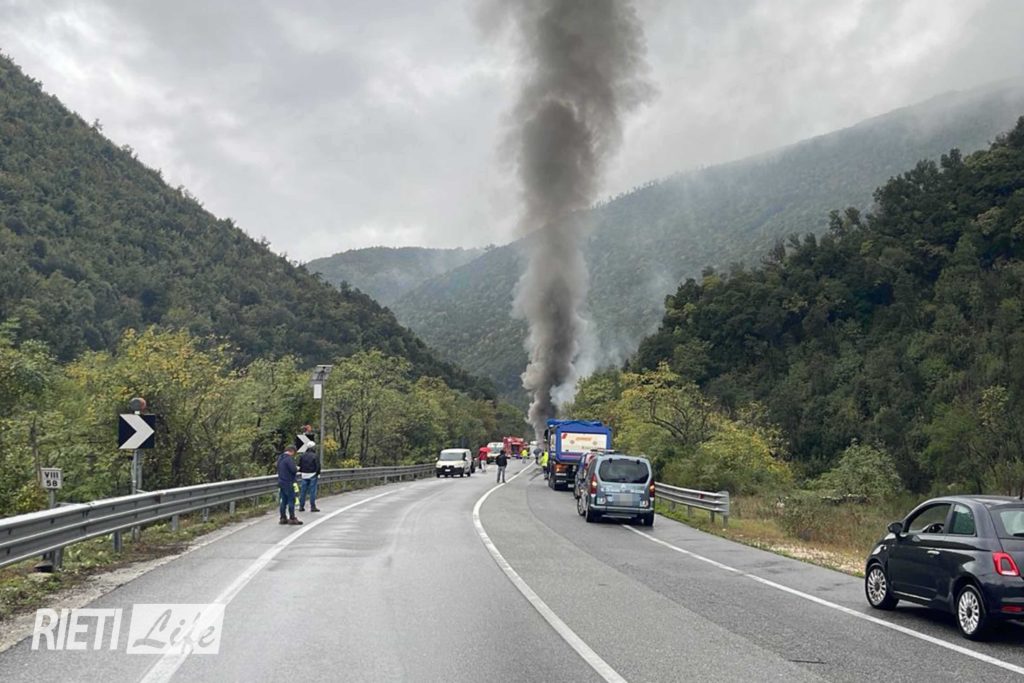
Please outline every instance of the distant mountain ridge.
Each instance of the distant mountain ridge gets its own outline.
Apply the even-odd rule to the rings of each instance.
[[[0,54],[0,263],[0,322],[17,319],[20,339],[43,340],[61,362],[87,351],[115,348],[125,328],[154,325],[185,329],[198,336],[226,339],[236,350],[240,363],[266,356],[294,355],[311,366],[373,348],[410,360],[415,375],[439,376],[451,386],[479,395],[492,395],[488,384],[437,358],[424,343],[369,297],[348,287],[335,288],[250,238],[229,219],[216,219],[184,190],[167,187],[159,172],[141,165],[128,145],[118,148]]]
[[[950,93],[861,122],[854,126],[739,161],[679,174],[628,193],[593,210],[593,227],[587,239],[586,254],[591,276],[589,307],[594,329],[597,364],[620,363],[634,353],[641,339],[656,328],[664,312],[664,301],[686,277],[698,276],[707,267],[722,269],[736,263],[754,263],[790,234],[821,233],[828,227],[830,211],[853,207],[870,210],[873,190],[922,159],[934,159],[956,147],[966,153],[986,147],[999,132],[1010,128],[1024,109],[1024,81],[1010,81],[970,91]],[[392,307],[397,316],[443,356],[470,371],[491,378],[507,396],[520,393],[519,376],[526,364],[524,323],[510,317],[513,288],[525,265],[522,241],[490,250],[477,259],[429,281],[403,296]]]
[[[436,249],[416,247],[391,248],[380,246],[350,250],[310,261],[305,265],[310,272],[319,273],[329,282],[336,285],[346,282],[369,295],[385,306],[390,306],[402,296],[435,277],[442,275],[482,255],[484,249]]]

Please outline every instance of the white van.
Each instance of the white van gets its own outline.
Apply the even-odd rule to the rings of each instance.
[[[471,476],[473,469],[472,456],[469,449],[461,448],[442,449],[435,465],[435,471],[438,478],[442,476],[451,476],[457,473],[460,477],[465,476]]]

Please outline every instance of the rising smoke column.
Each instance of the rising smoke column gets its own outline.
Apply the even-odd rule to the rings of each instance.
[[[556,397],[572,391],[577,377],[576,364],[587,327],[584,311],[589,278],[582,250],[584,211],[594,203],[606,161],[621,141],[621,115],[641,102],[649,90],[641,78],[645,45],[641,26],[632,3],[626,0],[508,0],[501,5],[513,16],[519,31],[526,78],[515,110],[512,142],[524,203],[522,230],[528,234],[529,266],[517,285],[514,308],[530,325],[527,345],[530,361],[522,376],[524,388],[533,395],[528,419],[541,439],[548,419],[554,416]]]

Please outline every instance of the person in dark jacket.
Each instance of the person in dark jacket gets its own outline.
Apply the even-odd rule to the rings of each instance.
[[[497,477],[497,483],[505,483],[505,473],[508,461],[507,453],[503,450],[497,457],[495,462],[498,468]]]
[[[277,467],[280,502],[279,510],[280,514],[280,524],[302,525],[302,522],[295,517],[295,500],[294,487],[297,477],[298,470],[294,459],[295,447],[289,446],[278,456]],[[288,514],[286,517],[286,509]]]
[[[299,504],[299,511],[305,511],[305,503],[308,492],[310,503],[310,512],[319,512],[320,510],[316,505],[316,500],[318,480],[321,469],[321,463],[315,449],[310,449],[300,455],[298,465],[298,470],[301,477]]]

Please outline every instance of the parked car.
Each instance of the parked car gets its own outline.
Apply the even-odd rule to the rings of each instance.
[[[584,472],[585,489],[577,500],[577,512],[589,522],[593,522],[604,516],[638,518],[646,527],[654,524],[654,509],[655,486],[650,462],[644,457],[621,454],[600,454],[593,457]]]
[[[952,613],[963,637],[974,640],[981,639],[999,619],[1024,619],[1024,581],[1019,568],[1024,562],[1024,501],[1017,498],[990,496],[956,496],[931,499],[918,506],[903,519],[889,525],[887,535],[878,542],[866,560],[865,593],[870,606],[891,611],[901,599]]]
[[[583,494],[587,486],[585,475],[586,469],[592,459],[605,451],[591,451],[584,454],[575,475],[573,490],[574,498],[578,500]]]
[[[436,476],[441,477],[442,475],[451,476],[457,473],[460,477],[465,476],[470,476],[475,469],[472,460],[472,456],[469,449],[461,448],[442,449],[435,465]]]

